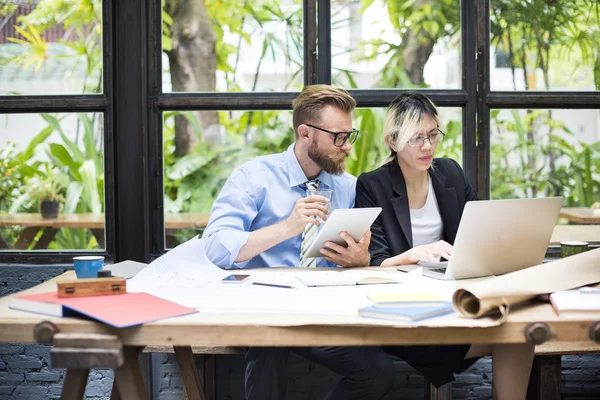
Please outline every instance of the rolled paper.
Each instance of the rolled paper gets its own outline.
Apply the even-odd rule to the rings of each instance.
[[[596,249],[547,263],[531,267],[478,282],[455,291],[453,297],[454,309],[466,317],[477,318],[488,314],[499,313],[502,319],[505,319],[511,306],[528,300],[539,295],[551,293],[558,291],[571,289],[600,282],[600,249]]]

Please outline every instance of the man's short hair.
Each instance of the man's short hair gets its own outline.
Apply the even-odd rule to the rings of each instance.
[[[345,89],[335,88],[329,85],[320,84],[305,86],[299,96],[292,102],[293,114],[293,125],[295,133],[297,134],[297,129],[300,124],[309,123],[319,123],[322,110],[325,106],[330,105],[335,107],[349,114],[353,111],[356,106],[356,102]]]

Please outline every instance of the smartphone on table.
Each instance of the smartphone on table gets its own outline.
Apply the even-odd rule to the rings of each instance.
[[[250,277],[250,275],[244,274],[232,274],[222,279],[223,284],[224,283],[242,283],[248,281]]]

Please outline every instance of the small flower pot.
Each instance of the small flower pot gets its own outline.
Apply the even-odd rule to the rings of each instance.
[[[59,201],[53,200],[43,200],[40,204],[40,210],[42,218],[46,219],[50,219],[57,218],[59,210]]]

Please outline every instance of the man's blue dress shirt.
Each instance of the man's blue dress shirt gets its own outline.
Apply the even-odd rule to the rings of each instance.
[[[235,263],[241,248],[245,245],[251,232],[281,222],[291,214],[297,200],[306,196],[306,188],[304,183],[308,180],[303,171],[294,153],[294,142],[285,152],[256,158],[235,169],[227,181],[213,205],[208,225],[203,234],[207,256],[213,263],[222,268],[256,268],[276,266],[298,266],[300,262],[301,234],[280,243],[245,262]],[[354,207],[356,178],[350,174],[334,175],[322,171],[317,178],[320,182],[320,188],[333,188],[333,196],[330,210],[341,208],[350,208]],[[317,267],[332,267],[336,265],[318,257]]]

